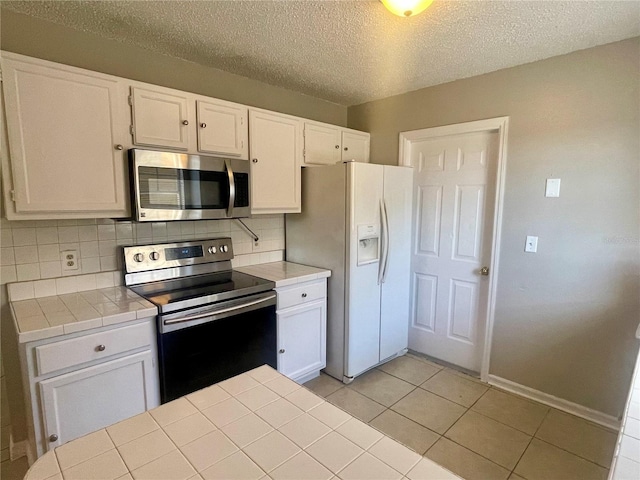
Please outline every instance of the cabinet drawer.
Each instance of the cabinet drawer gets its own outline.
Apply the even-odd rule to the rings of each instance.
[[[314,281],[280,289],[277,289],[277,309],[279,310],[320,299],[326,297],[326,280]]]
[[[88,335],[35,347],[35,353],[37,374],[42,375],[62,369],[122,353],[128,351],[148,346],[151,344],[153,337],[150,323],[142,323]]]

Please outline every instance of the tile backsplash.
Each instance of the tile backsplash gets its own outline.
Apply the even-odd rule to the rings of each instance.
[[[121,269],[119,246],[128,245],[180,241],[228,236],[232,238],[235,256],[233,265],[238,266],[282,260],[285,246],[284,227],[284,215],[264,215],[260,217],[242,220],[261,238],[257,243],[236,220],[202,220],[198,221],[142,223],[104,219],[13,221],[0,219],[0,284],[19,282],[112,271]],[[73,250],[78,252],[78,270],[63,270],[62,251]]]

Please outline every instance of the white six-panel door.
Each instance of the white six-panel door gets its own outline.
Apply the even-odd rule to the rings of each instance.
[[[495,185],[499,138],[497,132],[479,132],[411,142],[411,162],[414,168],[414,238],[412,252],[412,296],[409,348],[476,372],[480,371],[484,344],[489,283],[487,276],[481,274],[481,269],[490,264],[494,209]]]

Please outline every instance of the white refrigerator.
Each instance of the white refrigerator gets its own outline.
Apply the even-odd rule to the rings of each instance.
[[[332,274],[328,281],[327,345],[327,360],[326,373],[346,383],[365,371],[406,351],[409,321],[411,222],[413,172],[411,168],[350,162],[326,167],[304,167],[302,173],[302,213],[286,215],[286,261],[331,269]]]

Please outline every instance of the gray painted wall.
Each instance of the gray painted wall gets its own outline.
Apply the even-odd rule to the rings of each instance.
[[[510,116],[506,186],[494,335],[490,373],[617,417],[621,414],[638,348],[634,333],[640,319],[639,293],[640,251],[639,229],[640,103],[640,37],[450,83],[348,108],[348,127],[371,132],[371,158],[374,163],[396,164],[398,156],[398,136],[399,132],[502,116]],[[545,178],[561,178],[561,197],[553,199],[544,197]],[[539,235],[538,254],[524,254],[525,235]]]

